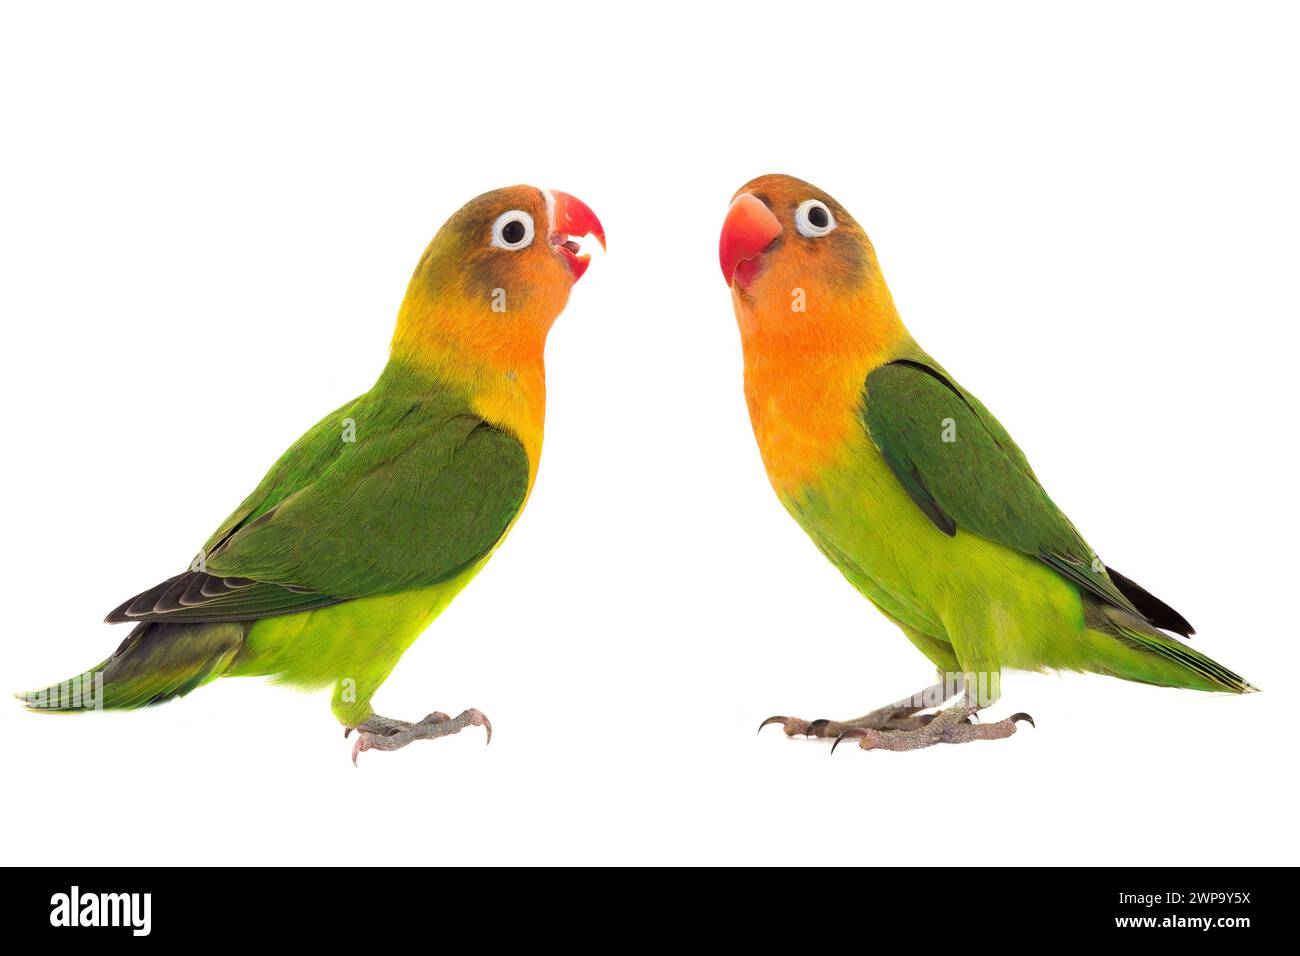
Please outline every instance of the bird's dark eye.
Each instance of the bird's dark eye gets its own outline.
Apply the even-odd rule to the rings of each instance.
[[[801,235],[812,238],[824,236],[835,229],[837,225],[828,207],[821,200],[809,199],[801,203],[796,211],[795,218],[796,228]]]
[[[499,215],[493,224],[492,245],[511,250],[518,250],[526,247],[532,243],[534,236],[534,223],[530,214],[521,210],[512,210]]]

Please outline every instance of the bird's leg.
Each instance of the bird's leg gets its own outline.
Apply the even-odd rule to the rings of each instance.
[[[355,729],[358,735],[351,754],[355,766],[358,754],[369,750],[395,751],[416,740],[429,739],[455,734],[469,726],[484,726],[489,744],[492,736],[491,723],[481,711],[471,707],[452,719],[445,713],[434,711],[416,724],[372,714],[355,728],[345,728],[345,738]]]
[[[1018,722],[1022,720],[1034,725],[1033,719],[1027,713],[1017,713],[1003,720],[992,723],[973,723],[972,719],[981,706],[967,699],[941,711],[923,726],[913,729],[879,729],[867,727],[849,727],[839,733],[832,748],[832,752],[843,740],[856,739],[863,750],[878,749],[900,751],[920,749],[942,743],[963,743],[979,740],[999,739],[1011,736],[1016,732]]]

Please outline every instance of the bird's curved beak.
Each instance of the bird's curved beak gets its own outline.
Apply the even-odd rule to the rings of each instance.
[[[759,265],[757,259],[782,232],[781,223],[765,204],[751,193],[741,192],[733,201],[725,218],[719,242],[719,259],[724,278],[729,285],[737,281],[743,289],[756,273]]]
[[[594,213],[585,203],[569,194],[558,191],[545,191],[549,216],[549,241],[566,262],[575,282],[582,277],[590,263],[590,256],[582,253],[578,240],[593,234],[604,250],[605,246],[605,235],[602,225]]]

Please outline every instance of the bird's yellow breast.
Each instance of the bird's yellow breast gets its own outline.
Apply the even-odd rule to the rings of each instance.
[[[475,412],[485,420],[513,435],[523,445],[529,461],[529,491],[535,480],[543,442],[545,407],[545,381],[543,368],[539,365],[510,370],[487,381],[477,384],[471,400]]]

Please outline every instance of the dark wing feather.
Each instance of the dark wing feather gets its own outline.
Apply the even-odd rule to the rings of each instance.
[[[161,621],[244,621],[277,614],[293,613],[339,603],[342,599],[303,590],[236,577],[225,578],[193,570],[169,579],[121,604],[106,617],[106,623]]]
[[[1110,566],[1106,569],[1109,576],[1118,589],[1134,604],[1142,615],[1154,626],[1188,637],[1194,634],[1195,630],[1185,617],[1167,604]]]

